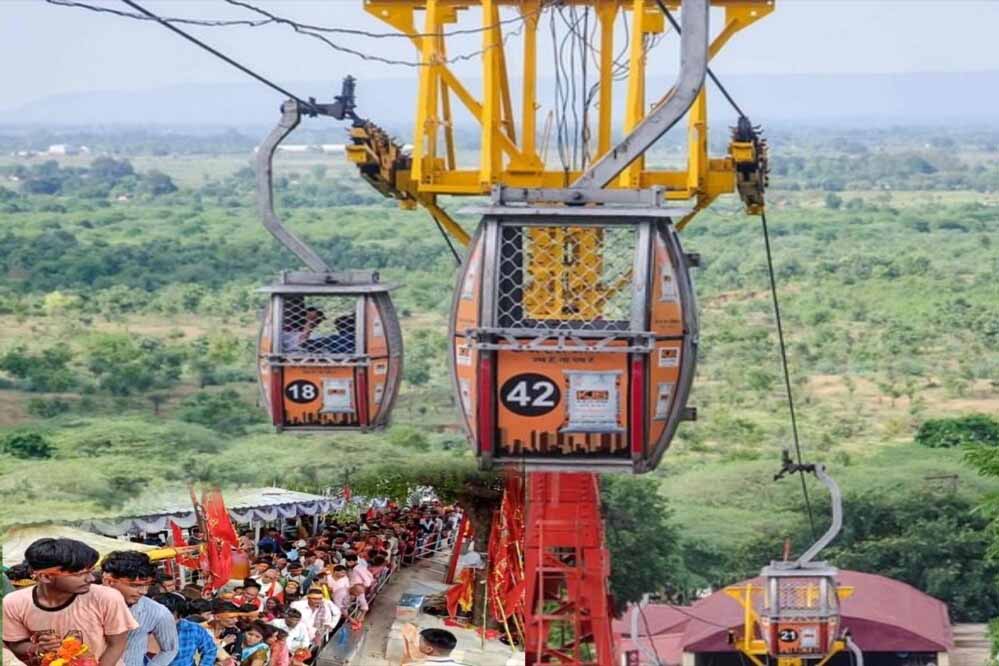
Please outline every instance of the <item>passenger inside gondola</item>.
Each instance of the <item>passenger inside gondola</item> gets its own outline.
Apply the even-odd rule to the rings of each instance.
[[[354,314],[347,314],[336,318],[334,322],[337,329],[337,333],[327,338],[326,346],[329,352],[335,354],[355,354],[356,318]]]
[[[284,298],[283,309],[283,323],[282,350],[286,353],[301,353],[325,355],[351,355],[356,353],[356,315],[351,312],[337,316],[333,319],[333,326],[322,326],[327,320],[326,312],[322,309],[309,305],[303,296],[290,296]],[[348,304],[349,308],[354,308],[354,300],[350,299]],[[331,306],[337,305],[331,302]]]
[[[282,346],[283,352],[312,352],[317,351],[316,339],[310,339],[313,333],[325,320],[325,312],[315,307],[307,307],[303,297],[295,296],[284,299],[284,308]]]

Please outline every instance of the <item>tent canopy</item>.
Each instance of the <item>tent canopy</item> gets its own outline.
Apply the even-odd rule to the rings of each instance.
[[[131,550],[147,552],[155,549],[155,546],[114,539],[106,537],[69,526],[52,524],[42,524],[30,526],[16,527],[11,529],[5,534],[3,544],[3,565],[10,567],[21,563],[24,559],[24,554],[27,548],[35,541],[42,538],[68,538],[83,542],[97,550],[101,557],[115,550]]]
[[[227,490],[222,494],[230,516],[235,524],[248,524],[255,521],[272,521],[335,512],[340,510],[347,504],[342,497],[321,496],[274,487]],[[151,533],[169,531],[171,521],[183,528],[193,527],[197,521],[187,490],[173,494],[138,502],[132,513],[124,516],[94,519],[82,522],[80,526],[102,534],[113,535],[133,534],[143,532]]]

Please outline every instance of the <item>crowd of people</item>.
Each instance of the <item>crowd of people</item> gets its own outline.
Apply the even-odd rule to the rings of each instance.
[[[153,561],[143,552],[127,550],[112,552],[102,559],[92,547],[72,539],[39,539],[26,550],[24,563],[7,573],[22,588],[3,598],[4,665],[10,660],[30,665],[51,666],[52,657],[66,658],[67,645],[86,645],[86,652],[57,666],[310,666],[328,642],[348,622],[356,629],[362,627],[374,598],[395,570],[439,549],[459,527],[460,513],[435,502],[401,509],[393,505],[349,523],[330,519],[310,529],[302,525],[266,530],[256,542],[249,531],[239,537],[239,548],[251,564],[248,575],[217,590],[202,584],[203,572],[188,569],[181,578],[179,567]],[[408,661],[450,653],[454,639],[427,629],[407,652]],[[191,531],[190,541],[195,544],[199,537],[197,529]]]

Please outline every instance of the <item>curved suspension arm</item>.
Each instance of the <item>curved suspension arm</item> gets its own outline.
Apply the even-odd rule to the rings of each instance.
[[[855,666],[864,666],[864,656],[860,647],[853,641],[852,636],[847,634],[844,639],[847,649],[853,654]]]
[[[797,567],[804,567],[809,563],[827,546],[834,540],[842,528],[843,518],[842,493],[837,483],[827,474],[825,466],[817,463],[814,467],[814,474],[828,489],[831,497],[832,513],[832,522],[825,534],[803,554],[799,557],[796,563]]]
[[[647,151],[658,139],[678,122],[689,109],[703,88],[708,62],[709,0],[682,0],[681,10],[682,33],[680,37],[681,52],[680,69],[677,80],[665,101],[654,109],[614,147],[588,169],[571,185],[571,189],[591,190],[604,188],[629,165]]]
[[[302,260],[309,269],[318,273],[329,273],[331,269],[322,258],[311,249],[307,244],[286,228],[274,210],[273,183],[273,156],[278,146],[299,124],[301,115],[298,101],[288,100],[281,106],[282,116],[278,124],[269,134],[259,148],[256,159],[256,180],[258,199],[258,209],[265,228],[282,244]]]

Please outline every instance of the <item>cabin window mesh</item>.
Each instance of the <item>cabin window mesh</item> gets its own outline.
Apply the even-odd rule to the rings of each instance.
[[[354,296],[300,295],[282,297],[283,307],[281,348],[283,353],[325,356],[330,355],[352,355],[356,353],[356,340],[357,326],[356,317],[358,298]]]
[[[603,227],[591,226],[552,226],[501,227],[497,311],[497,323],[501,328],[534,329],[557,332],[592,331],[620,331],[629,329],[633,296],[632,279],[637,230],[633,225]]]

